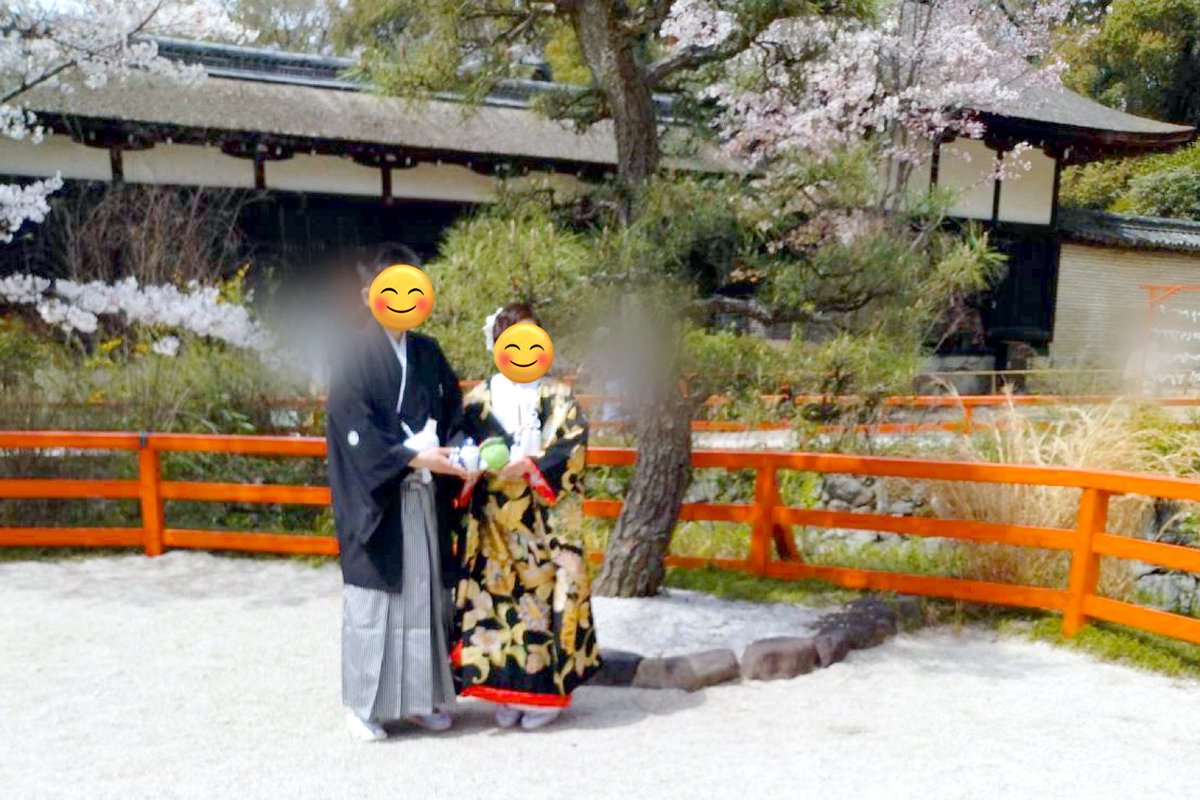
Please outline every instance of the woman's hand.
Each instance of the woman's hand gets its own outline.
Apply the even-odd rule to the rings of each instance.
[[[450,461],[451,448],[447,447],[435,447],[420,452],[409,461],[408,465],[410,469],[427,469],[433,473],[457,476],[466,479],[468,474],[465,468]]]
[[[501,480],[510,481],[525,481],[532,470],[533,466],[530,458],[523,458],[517,461],[509,463],[499,470],[497,475]]]

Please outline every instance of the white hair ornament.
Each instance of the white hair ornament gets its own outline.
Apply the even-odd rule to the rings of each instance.
[[[491,353],[494,349],[494,330],[496,319],[503,310],[503,305],[486,318],[483,330],[485,336],[487,349]]]

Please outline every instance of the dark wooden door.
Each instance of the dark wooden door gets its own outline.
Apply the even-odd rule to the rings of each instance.
[[[1056,236],[1047,229],[1009,229],[994,231],[992,241],[994,246],[1008,257],[1007,271],[990,291],[983,306],[986,334],[990,342],[1023,341],[1035,346],[1043,346],[1052,341],[1060,246]]]

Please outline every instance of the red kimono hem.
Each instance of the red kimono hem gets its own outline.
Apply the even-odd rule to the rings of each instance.
[[[472,697],[490,702],[513,705],[525,705],[552,708],[566,708],[570,703],[571,699],[570,695],[549,695],[505,689],[484,685],[473,685],[463,689],[461,693],[462,697]]]

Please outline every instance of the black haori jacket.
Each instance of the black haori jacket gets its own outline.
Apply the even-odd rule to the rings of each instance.
[[[458,379],[433,338],[408,331],[408,377],[400,415],[396,410],[402,375],[398,360],[383,328],[372,322],[332,368],[327,405],[328,472],[344,582],[364,588],[401,591],[403,531],[400,497],[401,482],[412,472],[406,465],[417,453],[402,446],[407,435],[401,425],[402,418],[414,432],[422,429],[430,416],[437,420],[437,430],[443,445],[458,436],[462,416],[462,399]],[[434,476],[442,585],[452,587],[455,573],[451,542],[453,526],[451,503],[461,488],[459,478]]]

